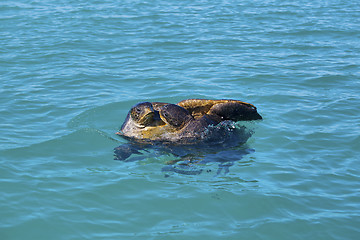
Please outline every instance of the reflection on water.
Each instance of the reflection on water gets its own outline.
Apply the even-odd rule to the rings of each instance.
[[[206,169],[204,168],[208,165],[212,165],[217,162],[216,176],[221,175],[221,174],[226,175],[230,170],[229,168],[234,165],[235,162],[241,161],[244,156],[255,151],[252,149],[247,148],[245,149],[239,149],[227,150],[221,151],[214,153],[205,154],[197,156],[192,154],[184,158],[179,158],[173,161],[167,162],[168,165],[162,168],[162,171],[167,172],[173,172],[181,174],[190,175],[196,175],[201,173],[205,170],[207,172],[212,172],[212,168]],[[250,165],[252,161],[247,161],[246,163],[242,163]],[[164,176],[169,176],[168,174]]]
[[[166,161],[162,171],[166,173],[165,177],[168,177],[170,173],[175,173],[189,175],[197,175],[204,171],[209,172],[214,171],[207,166],[217,165],[216,176],[221,175],[225,175],[230,171],[230,167],[234,165],[235,162],[239,162],[244,156],[256,151],[247,147],[245,143],[251,137],[253,130],[240,124],[229,121],[225,121],[215,126],[210,126],[204,133],[201,141],[178,144],[163,141],[151,142],[138,142],[129,140],[128,143],[120,145],[114,149],[115,160],[127,162],[143,160],[154,155],[168,155],[172,157]],[[242,164],[248,165],[251,164],[251,161]]]

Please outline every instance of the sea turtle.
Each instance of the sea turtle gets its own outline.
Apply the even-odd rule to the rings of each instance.
[[[231,158],[227,159],[227,153],[219,158],[215,156],[222,154],[223,150],[233,149],[232,151],[239,151],[236,160],[240,159],[245,154],[237,149],[253,134],[244,127],[240,127],[235,124],[236,121],[261,119],[261,116],[256,112],[256,107],[250,104],[235,100],[220,100],[188,99],[175,104],[156,102],[145,102],[139,103],[132,107],[127,116],[125,121],[117,134],[129,139],[130,141],[126,144],[121,145],[114,149],[115,159],[126,161],[133,154],[139,155],[146,151],[165,153],[175,155],[176,159],[168,162],[162,171],[169,172],[175,172],[185,174],[198,174],[203,170],[197,166],[209,162],[219,162],[218,175],[224,168],[226,173],[235,160]],[[133,161],[137,157],[129,159]]]
[[[234,121],[263,119],[257,112],[256,107],[251,104],[236,100],[218,100],[196,99],[188,99],[175,104],[156,102],[145,102],[139,103],[132,107],[123,124],[120,131],[116,134],[138,141],[163,141],[181,143],[190,143],[201,139],[206,128],[211,125],[216,125],[223,121],[229,120]]]

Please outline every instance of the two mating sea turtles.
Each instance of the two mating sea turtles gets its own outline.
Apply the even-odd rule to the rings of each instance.
[[[248,103],[236,100],[218,100],[196,99],[187,99],[175,104],[156,102],[145,102],[139,103],[132,107],[125,120],[118,135],[140,142],[158,141],[169,142],[180,144],[187,144],[201,141],[209,126],[214,126],[224,121],[230,120],[235,122],[240,121],[257,120],[262,118],[258,113],[256,107]]]

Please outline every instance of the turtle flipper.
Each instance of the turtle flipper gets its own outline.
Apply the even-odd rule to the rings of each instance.
[[[141,155],[142,153],[137,150],[141,150],[133,144],[124,144],[119,146],[115,148],[114,149],[114,160],[118,160],[125,161],[133,154],[137,154]]]
[[[229,120],[236,121],[247,120],[251,120],[262,119],[262,117],[258,114],[255,106],[251,104],[242,101],[229,99],[218,100],[202,99],[188,99],[182,101],[176,104],[188,110],[191,115],[195,118],[199,118],[204,116],[206,114],[213,117],[214,119]]]
[[[214,104],[208,112],[207,114],[210,116],[216,116],[216,118],[220,118],[219,117],[223,120],[242,121],[253,120],[257,120],[262,119],[261,115],[258,113],[256,107],[250,104],[245,103],[238,101],[229,101],[229,102]]]

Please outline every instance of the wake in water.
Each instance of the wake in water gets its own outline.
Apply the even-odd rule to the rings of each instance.
[[[231,166],[237,161],[241,160],[242,157],[254,151],[253,149],[245,148],[244,143],[251,137],[253,130],[232,121],[224,121],[215,126],[209,126],[201,133],[200,138],[192,139],[187,139],[183,141],[173,142],[164,141],[138,142],[130,140],[127,144],[120,145],[114,149],[115,159],[127,162],[138,158],[134,158],[133,155],[149,155],[155,152],[162,154],[172,155],[175,160],[168,161],[161,171],[168,172],[173,172],[182,174],[193,175],[199,174],[204,171],[204,166],[213,163],[218,163],[217,175],[222,173],[227,174]]]

